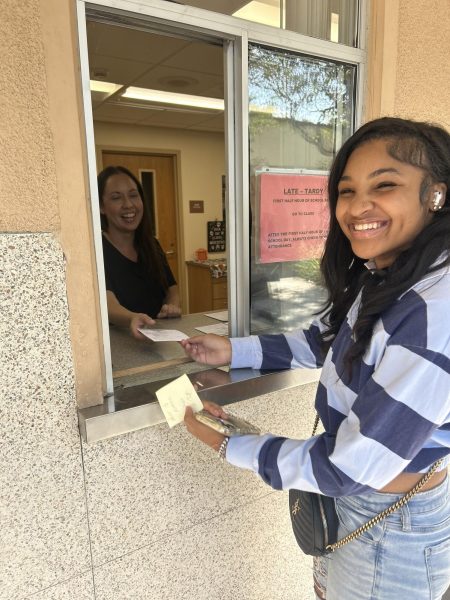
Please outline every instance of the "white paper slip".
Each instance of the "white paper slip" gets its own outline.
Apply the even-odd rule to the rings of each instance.
[[[213,333],[218,335],[227,336],[228,336],[228,323],[224,323],[220,322],[220,323],[202,326],[196,327],[195,329],[204,333]]]
[[[226,310],[224,311],[217,312],[211,313],[205,313],[205,316],[221,321],[225,321],[227,322],[229,320],[228,315],[228,311]]]
[[[171,341],[178,341],[186,339],[190,336],[178,330],[165,329],[137,328],[141,333],[150,339],[156,342]]]
[[[186,406],[191,406],[195,413],[203,409],[203,405],[187,375],[185,374],[156,391],[156,395],[160,405],[168,424],[171,428],[184,420]]]

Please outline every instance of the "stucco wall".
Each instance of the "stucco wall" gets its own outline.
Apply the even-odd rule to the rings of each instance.
[[[57,231],[60,226],[52,134],[49,122],[49,109],[42,34],[39,17],[39,0],[25,0],[21,3],[14,0],[4,0],[1,7],[0,30],[0,54],[2,58],[0,72],[0,97],[1,117],[0,140],[0,184],[2,191],[0,218],[0,230],[5,231]]]
[[[364,120],[386,115],[390,115],[437,122],[450,130],[450,104],[448,96],[450,85],[450,35],[450,0],[374,0],[371,4],[368,41],[368,79],[366,85],[365,112]]]
[[[397,61],[397,73],[395,93],[395,112],[400,115],[411,118],[434,121],[439,123],[450,129],[450,4],[450,0],[400,0]]]

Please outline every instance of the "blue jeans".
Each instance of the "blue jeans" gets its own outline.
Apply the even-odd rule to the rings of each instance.
[[[328,556],[314,559],[314,579],[317,598],[332,600],[439,600],[450,585],[450,494],[449,477],[432,489],[416,495],[403,507],[369,530]],[[397,494],[376,493],[336,499],[336,507],[340,522],[338,540],[350,533],[401,497]]]

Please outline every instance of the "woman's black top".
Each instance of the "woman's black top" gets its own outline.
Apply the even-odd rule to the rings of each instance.
[[[136,263],[126,257],[109,242],[106,237],[102,235],[106,289],[114,293],[119,303],[132,312],[144,313],[153,318],[159,313],[165,299],[167,291],[158,282],[151,270],[146,269],[140,260]],[[164,253],[158,241],[156,240],[161,256],[164,271],[166,275],[168,287],[175,285],[176,281],[171,271]]]

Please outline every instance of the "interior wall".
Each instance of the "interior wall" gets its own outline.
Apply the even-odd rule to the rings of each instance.
[[[196,248],[207,248],[207,221],[222,219],[222,177],[225,173],[225,144],[223,134],[166,128],[95,122],[94,127],[95,139],[97,147],[140,149],[148,151],[162,151],[178,153],[179,157],[180,181],[179,199],[182,212],[184,246],[183,249],[185,260],[193,260]],[[204,200],[204,213],[189,213],[189,204],[190,200]],[[208,258],[221,258],[227,255],[222,253],[211,253]]]

